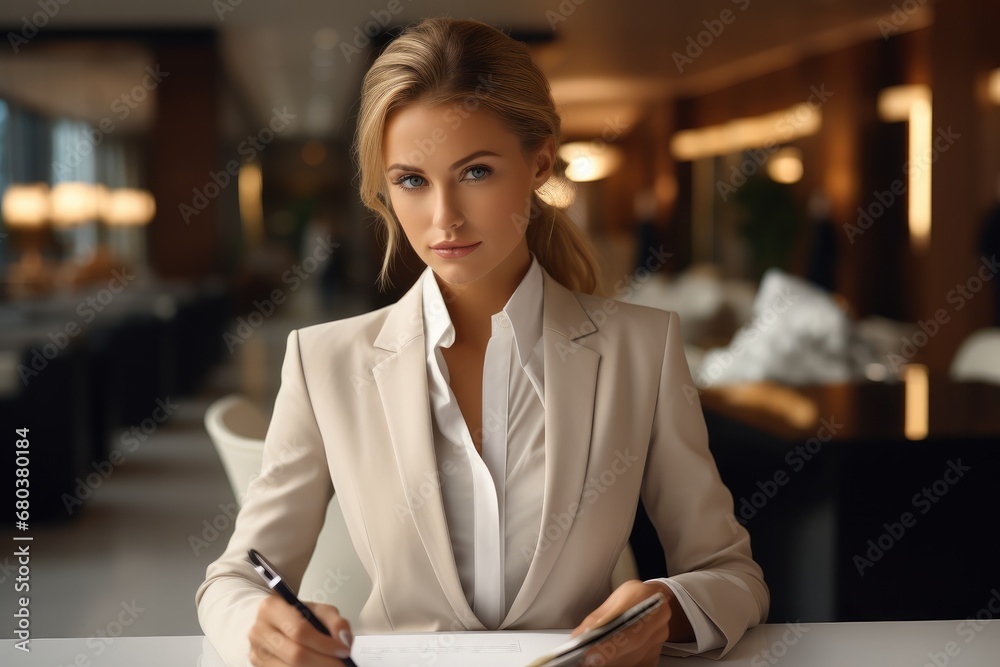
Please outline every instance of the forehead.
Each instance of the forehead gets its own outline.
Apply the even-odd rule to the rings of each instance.
[[[387,116],[382,151],[385,164],[400,163],[426,168],[444,167],[476,150],[490,150],[506,156],[520,149],[517,136],[507,130],[492,113],[478,109],[472,111],[458,103],[434,106],[413,104],[395,110]]]

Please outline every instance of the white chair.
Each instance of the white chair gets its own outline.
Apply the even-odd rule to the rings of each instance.
[[[261,467],[263,442],[268,426],[268,422],[257,407],[245,398],[235,395],[229,395],[215,401],[207,408],[204,419],[206,429],[221,459],[238,505],[242,504],[242,501],[251,480],[259,474]]]
[[[950,368],[950,374],[953,379],[959,381],[979,381],[1000,384],[1000,328],[985,328],[972,333],[961,345],[957,351]]]
[[[326,519],[318,537],[313,556],[306,568],[298,593],[305,600],[335,605],[345,618],[357,618],[370,593],[371,583],[351,543],[336,493],[327,507]],[[268,421],[254,404],[241,396],[231,395],[217,400],[208,407],[205,416],[205,426],[221,458],[238,505],[242,503],[250,483],[260,472]]]
[[[345,618],[356,618],[370,593],[371,583],[353,548],[336,494],[328,505],[326,519],[317,541],[313,556],[305,571],[299,592],[301,599],[335,605]],[[243,397],[231,395],[219,399],[209,406],[205,415],[205,426],[221,458],[238,504],[240,504],[251,481],[259,474],[268,422],[255,405]],[[612,573],[611,581],[613,590],[626,580],[638,578],[637,566],[631,546],[627,543]]]

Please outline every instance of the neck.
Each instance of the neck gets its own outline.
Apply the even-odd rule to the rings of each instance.
[[[485,348],[492,334],[491,316],[502,310],[526,274],[531,264],[531,256],[525,246],[520,246],[519,250],[489,273],[473,283],[455,285],[445,282],[435,275],[456,333],[455,346]]]

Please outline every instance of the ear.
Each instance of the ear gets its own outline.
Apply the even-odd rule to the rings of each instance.
[[[553,172],[555,164],[555,141],[553,137],[549,137],[541,147],[535,152],[534,167],[534,172],[532,182],[532,188],[537,189],[549,179]]]

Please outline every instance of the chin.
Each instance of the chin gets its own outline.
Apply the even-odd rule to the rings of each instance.
[[[445,259],[434,255],[429,264],[441,279],[453,285],[461,285],[475,282],[485,276],[489,271],[484,269],[484,264],[480,261],[466,261]]]
[[[438,264],[431,266],[441,278],[452,285],[460,285],[472,283],[482,278],[484,274],[481,270],[481,267],[458,267]]]

